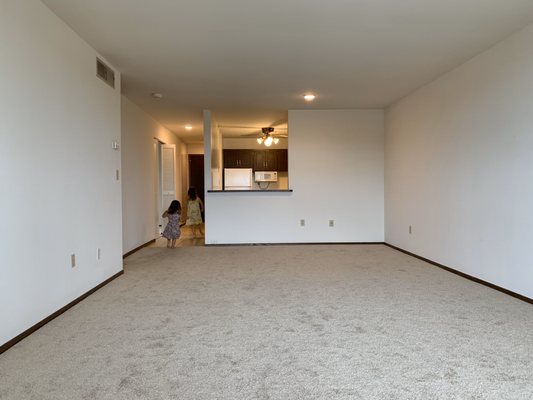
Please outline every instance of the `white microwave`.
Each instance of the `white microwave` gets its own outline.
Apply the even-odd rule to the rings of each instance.
[[[256,171],[254,176],[255,180],[255,182],[277,182],[277,171]]]

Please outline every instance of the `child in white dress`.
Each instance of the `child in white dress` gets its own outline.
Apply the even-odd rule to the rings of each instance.
[[[188,191],[187,216],[186,225],[191,227],[192,231],[194,237],[196,237],[196,231],[198,228],[201,237],[205,234],[202,230],[202,220],[203,204],[201,200],[197,195],[196,189],[194,187],[190,187]]]

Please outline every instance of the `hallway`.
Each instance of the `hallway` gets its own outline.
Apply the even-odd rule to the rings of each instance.
[[[176,243],[176,247],[205,246],[205,234],[199,237],[193,237],[192,231],[190,227],[185,225],[186,226],[181,227],[181,236]],[[166,248],[167,244],[167,240],[161,237],[155,240],[156,242],[146,247]],[[202,224],[202,231],[205,233],[205,224]]]

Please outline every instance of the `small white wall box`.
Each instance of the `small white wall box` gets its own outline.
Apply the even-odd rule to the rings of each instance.
[[[277,177],[277,172],[275,171],[256,171],[255,174],[254,179],[255,177],[255,182],[277,182],[278,178]]]

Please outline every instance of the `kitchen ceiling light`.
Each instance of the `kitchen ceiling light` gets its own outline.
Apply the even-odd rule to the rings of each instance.
[[[313,101],[316,97],[314,94],[308,93],[310,94],[306,94],[303,96],[305,101],[309,102]]]
[[[157,100],[161,100],[163,98],[163,94],[161,93],[155,92],[151,94],[152,97]]]
[[[263,144],[267,147],[269,147],[273,144],[278,144],[279,142],[279,138],[277,137],[272,136],[272,132],[274,132],[274,128],[272,127],[264,127],[266,128],[262,128],[262,133],[264,134],[260,137],[256,139],[259,145]]]
[[[191,130],[194,128],[190,125],[186,125],[185,128],[187,130]]]

